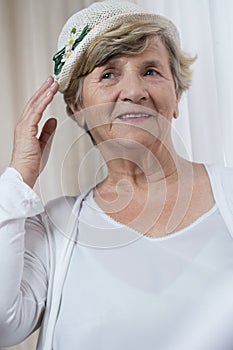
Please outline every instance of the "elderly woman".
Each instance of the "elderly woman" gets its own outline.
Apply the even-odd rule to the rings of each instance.
[[[190,162],[177,154],[172,142],[171,133],[172,118],[178,118],[178,105],[182,94],[190,85],[191,75],[190,66],[195,60],[182,52],[177,30],[172,22],[161,16],[144,12],[134,4],[122,1],[106,1],[96,3],[72,16],[63,27],[59,40],[59,52],[54,56],[55,75],[46,81],[27,104],[21,119],[16,128],[14,149],[10,166],[1,177],[0,234],[0,301],[0,346],[8,346],[20,342],[41,326],[38,349],[50,350],[67,349],[89,349],[229,350],[233,348],[233,239],[233,201],[231,180],[232,171],[215,166]],[[68,112],[82,128],[86,130],[102,154],[108,169],[107,177],[91,189],[74,198],[64,197],[51,201],[44,208],[32,188],[46,161],[52,135],[56,128],[56,120],[48,119],[39,139],[36,138],[39,120],[58,90],[63,93]]]

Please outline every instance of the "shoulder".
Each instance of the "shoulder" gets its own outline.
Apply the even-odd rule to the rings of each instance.
[[[219,178],[222,184],[224,184],[228,185],[233,184],[233,167],[221,165],[219,164],[210,163],[212,164],[204,164],[210,176],[213,177]]]
[[[60,196],[62,197],[58,197],[47,202],[47,203],[45,206],[45,211],[48,213],[61,212],[61,211],[63,212],[68,210],[68,211],[72,208],[78,197],[79,196]]]
[[[44,217],[46,222],[49,227],[49,231],[59,230],[63,234],[67,232],[67,226],[73,212],[73,218],[76,220],[81,205],[83,200],[92,189],[92,187],[83,193],[76,196],[62,196],[49,201],[45,206],[44,211]]]
[[[213,190],[218,191],[223,191],[226,197],[229,199],[233,200],[233,167],[221,165],[219,164],[205,164],[206,169],[209,175],[211,183]]]
[[[50,226],[50,231],[58,230],[60,233],[64,233],[66,231],[67,223],[68,221],[73,208],[79,197],[80,196],[62,196],[51,200],[46,203],[44,210],[44,218],[46,222],[46,224]]]

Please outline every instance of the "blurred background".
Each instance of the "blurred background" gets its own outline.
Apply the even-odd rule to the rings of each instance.
[[[183,95],[180,106],[180,116],[174,123],[173,139],[178,151],[184,157],[197,162],[216,163],[233,166],[233,74],[232,66],[233,58],[233,0],[135,0],[134,2],[142,5],[144,9],[167,16],[176,24],[180,32],[183,49],[193,55],[198,54],[198,61],[193,65],[194,72],[192,88]],[[13,143],[14,128],[27,101],[47,77],[53,73],[53,64],[52,57],[57,51],[56,42],[62,26],[69,16],[80,9],[89,5],[95,1],[85,0],[0,0],[0,31],[1,55],[0,74],[1,78],[0,91],[0,104],[1,108],[0,121],[0,172],[2,173],[10,162]],[[93,148],[88,136],[83,134],[73,121],[67,118],[62,96],[58,94],[51,105],[46,111],[40,125],[40,129],[47,117],[54,116],[58,119],[58,127],[48,164],[37,182],[35,189],[44,203],[51,199],[61,195],[76,195],[81,188],[89,187],[96,180],[96,175],[101,177],[104,173],[101,168],[102,160],[97,150]],[[23,343],[9,349],[20,350],[34,350],[37,337],[37,333]]]

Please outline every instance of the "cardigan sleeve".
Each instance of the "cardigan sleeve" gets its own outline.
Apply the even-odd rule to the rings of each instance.
[[[43,316],[46,300],[48,277],[49,262],[48,245],[46,233],[41,216],[44,210],[43,206],[39,198],[33,190],[24,183],[19,173],[14,168],[8,168],[0,178],[0,346],[5,347],[15,345],[23,340],[39,327]]]
[[[226,167],[222,165],[216,164],[206,164],[206,168],[208,171],[210,178],[213,192],[215,199],[220,211],[223,218],[228,228],[230,233],[233,237],[233,167]]]

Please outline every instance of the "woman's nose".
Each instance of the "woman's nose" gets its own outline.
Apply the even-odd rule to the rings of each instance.
[[[120,89],[119,98],[121,101],[128,102],[138,103],[142,101],[147,100],[149,95],[143,81],[139,76],[132,74],[128,75],[130,76],[126,75],[122,78],[120,85]]]

